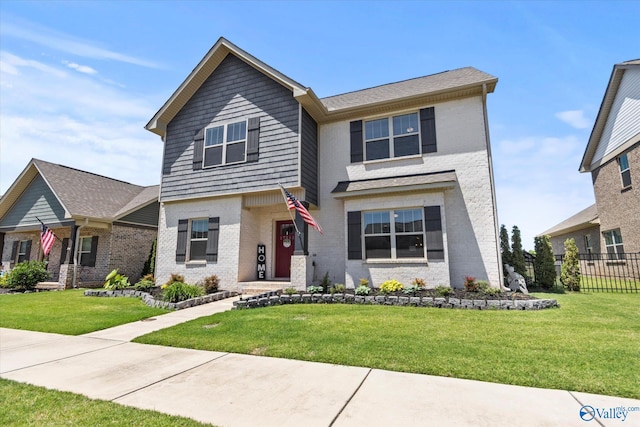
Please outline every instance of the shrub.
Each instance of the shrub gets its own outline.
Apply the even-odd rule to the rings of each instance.
[[[203,295],[204,293],[203,288],[199,287],[201,286],[187,284],[182,282],[176,281],[163,287],[163,300],[174,303],[184,301],[188,299],[195,298]]]
[[[369,295],[371,289],[369,286],[365,285],[359,285],[355,290],[355,294],[358,295]]]
[[[7,279],[8,277],[8,273],[7,275],[6,273],[1,276],[0,277],[0,288],[8,288],[8,283]]]
[[[346,289],[346,286],[343,284],[336,283],[331,287],[330,292],[331,294],[338,293],[344,293]]]
[[[484,280],[480,280],[476,282],[476,283],[478,291],[486,293],[488,289],[498,289],[496,288],[491,288],[490,283]]]
[[[413,285],[408,286],[401,291],[405,294],[407,294],[414,295],[423,288],[424,287],[422,287],[412,284]]]
[[[435,288],[435,291],[438,296],[442,297],[446,297],[451,295],[455,292],[454,291],[451,287],[445,286],[440,285]]]
[[[464,286],[465,290],[469,292],[474,292],[478,290],[478,286],[476,282],[476,278],[471,276],[467,276],[465,277]]]
[[[369,280],[365,278],[360,278],[359,281],[360,286],[364,286],[368,287],[369,285]]]
[[[415,278],[412,282],[411,284],[417,288],[420,289],[422,289],[426,287],[426,283],[425,283],[424,279],[420,278]]]
[[[46,269],[46,264],[42,261],[26,261],[18,264],[13,268],[6,279],[6,287],[21,290],[30,290],[34,289],[37,283],[48,280],[50,278],[50,274]]]
[[[128,277],[118,273],[118,269],[113,269],[105,278],[104,288],[111,290],[120,290],[130,286]]]
[[[217,275],[213,275],[206,277],[203,282],[204,293],[208,294],[218,292],[219,288],[219,279]]]
[[[323,291],[323,287],[321,286],[308,286],[307,288],[307,292],[311,294],[322,293]]]
[[[534,275],[538,285],[545,289],[550,289],[554,286],[556,277],[555,261],[549,235],[539,237],[535,237],[534,241],[536,254],[536,257],[534,261]]]
[[[489,287],[483,291],[485,295],[490,296],[494,296],[498,295],[502,292],[501,289],[492,287]]]
[[[176,282],[185,283],[185,277],[179,274],[174,274],[172,273],[169,279],[163,286],[163,288]]]
[[[153,275],[155,272],[155,263],[157,244],[157,236],[153,242],[149,255],[143,267],[142,275],[144,276],[149,275]]]
[[[327,271],[323,277],[321,284],[320,282],[320,287],[322,287],[322,291],[325,293],[327,293],[328,292],[331,285],[331,283],[329,279],[329,272],[328,273]]]
[[[283,292],[287,295],[289,295],[290,296],[295,294],[298,293],[297,289],[292,287],[287,287],[289,288],[285,288]]]
[[[383,282],[381,286],[380,287],[380,291],[385,294],[389,294],[393,292],[400,291],[403,289],[404,285],[396,280],[388,280],[384,282]]]
[[[578,251],[574,238],[570,238],[564,242],[565,254],[561,268],[561,281],[566,288],[571,291],[579,291],[581,278]]]
[[[514,225],[512,229],[512,234],[511,238],[512,242],[512,249],[511,253],[512,259],[512,264],[510,264],[514,269],[515,272],[520,274],[524,277],[527,273],[525,261],[523,251],[520,231],[518,227]]]
[[[138,291],[146,292],[150,292],[155,285],[155,280],[152,274],[147,274],[139,281],[134,285],[134,289]]]

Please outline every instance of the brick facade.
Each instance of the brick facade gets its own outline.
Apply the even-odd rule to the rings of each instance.
[[[631,187],[626,189],[622,188],[621,176],[617,160],[613,159],[603,165],[592,172],[592,178],[600,222],[600,231],[604,232],[619,228],[621,233],[625,252],[630,253],[640,253],[640,144],[636,144],[626,151],[629,163],[632,183]],[[602,251],[606,252],[604,239],[601,233],[600,240]]]

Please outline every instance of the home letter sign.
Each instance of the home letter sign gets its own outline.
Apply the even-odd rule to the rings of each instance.
[[[266,280],[266,248],[264,244],[258,244],[257,249],[257,280]]]

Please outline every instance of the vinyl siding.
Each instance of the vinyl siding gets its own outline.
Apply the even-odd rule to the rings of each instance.
[[[177,200],[187,197],[191,198],[213,196],[221,194],[275,188],[278,182],[291,186],[298,185],[298,122],[299,106],[290,91],[234,56],[230,53],[168,125],[164,156],[161,201]],[[258,162],[228,165],[193,171],[194,134],[209,124],[218,125],[246,119],[260,116],[259,157]]]
[[[36,217],[43,221],[46,224],[59,223],[65,220],[65,213],[64,209],[54,194],[41,176],[37,175],[14,204],[0,221],[0,227],[16,227],[35,224],[39,223]]]
[[[119,221],[130,223],[158,226],[159,206],[159,202],[154,202],[119,219]]]
[[[306,200],[311,203],[318,205],[318,157],[317,124],[309,114],[302,108],[302,121],[301,175],[301,185],[306,189]]]

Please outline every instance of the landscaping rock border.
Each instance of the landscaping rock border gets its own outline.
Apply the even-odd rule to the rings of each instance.
[[[85,290],[84,296],[104,297],[132,297],[141,298],[148,306],[156,308],[163,308],[171,310],[178,310],[208,303],[236,296],[238,292],[226,291],[221,291],[200,297],[190,299],[176,303],[155,299],[152,295],[146,292],[138,291],[129,289],[121,290],[107,290],[101,289],[99,290]]]
[[[555,299],[538,299],[520,300],[516,299],[482,300],[461,299],[452,297],[445,298],[431,297],[389,296],[363,296],[348,294],[295,294],[291,295],[281,294],[276,291],[271,291],[239,300],[233,303],[233,309],[246,309],[288,304],[312,303],[325,304],[338,303],[349,304],[407,306],[481,310],[539,310],[560,306]]]

